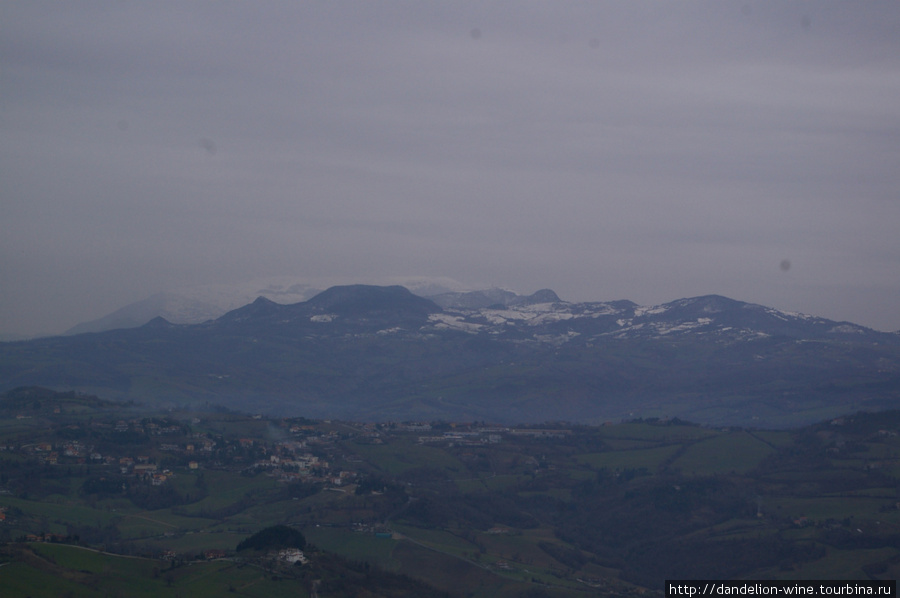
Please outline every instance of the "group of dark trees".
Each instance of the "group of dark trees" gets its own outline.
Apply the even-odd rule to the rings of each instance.
[[[198,488],[194,493],[179,493],[172,484],[166,483],[159,485],[153,485],[149,481],[120,475],[92,476],[83,482],[81,492],[89,499],[99,500],[116,497],[124,497],[130,500],[137,507],[147,510],[158,510],[186,504],[200,500],[206,495],[202,488]]]
[[[248,550],[268,550],[288,548],[294,548],[302,550],[306,544],[305,538],[300,531],[285,525],[278,525],[266,528],[256,533],[239,543],[236,548],[237,552]]]

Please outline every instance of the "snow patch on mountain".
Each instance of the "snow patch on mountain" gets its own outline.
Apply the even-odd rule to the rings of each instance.
[[[435,313],[429,315],[429,320],[436,329],[454,330],[458,330],[471,333],[476,333],[481,330],[484,326],[483,324],[466,321],[464,316],[448,313]]]
[[[640,307],[636,307],[634,310],[634,317],[641,317],[649,315],[659,315],[665,313],[669,308],[664,305],[662,306]]]
[[[497,309],[481,309],[480,316],[492,324],[501,325],[510,322],[519,321],[531,326],[536,326],[571,319],[576,317],[571,308],[571,304],[563,303],[535,303],[537,304],[523,305],[515,308]]]
[[[814,320],[818,320],[819,318],[798,312],[780,310],[773,308],[764,307],[763,310],[767,313],[785,321],[791,319]],[[752,306],[756,308],[760,306]]]
[[[623,309],[616,308],[611,305],[604,303],[599,304],[591,304],[585,308],[584,315],[588,317],[597,318],[605,316],[616,315],[622,313]]]
[[[713,320],[710,318],[698,318],[697,320],[678,323],[660,322],[652,324],[657,333],[661,335],[676,334],[682,332],[690,331],[711,324]]]
[[[568,331],[567,333],[555,335],[535,335],[535,339],[548,344],[559,346],[564,344],[581,335],[580,333],[573,331]]]
[[[840,324],[835,326],[828,330],[829,333],[838,334],[862,334],[866,331],[862,327],[851,324]]]

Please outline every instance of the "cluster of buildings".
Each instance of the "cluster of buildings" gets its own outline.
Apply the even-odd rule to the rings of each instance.
[[[571,430],[561,429],[518,428],[471,426],[465,428],[457,426],[452,429],[444,432],[440,435],[427,435],[419,436],[419,444],[439,443],[451,446],[471,446],[500,443],[505,435],[511,435],[521,437],[548,439],[560,439],[572,434]]]
[[[18,446],[0,446],[0,449],[15,451],[30,456],[50,465],[104,465],[124,476],[132,477],[155,486],[166,484],[173,476],[173,470],[183,467],[192,470],[211,468],[263,471],[280,482],[320,482],[338,488],[356,482],[357,472],[333,469],[329,460],[329,447],[342,439],[353,438],[355,442],[381,444],[396,434],[412,435],[420,444],[440,444],[448,446],[481,446],[500,443],[507,437],[557,438],[570,434],[570,430],[495,427],[486,425],[414,422],[392,423],[341,423],[283,420],[270,422],[270,437],[252,433],[242,438],[219,432],[193,431],[203,422],[195,417],[189,423],[160,418],[94,420],[87,422],[69,423],[53,430],[52,439]],[[241,422],[232,422],[240,430]]]

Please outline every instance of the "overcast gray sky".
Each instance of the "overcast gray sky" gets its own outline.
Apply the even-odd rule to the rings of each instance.
[[[56,333],[167,288],[280,275],[367,280],[409,275],[451,277],[470,287],[500,285],[525,293],[549,286],[567,301],[630,299],[646,305],[710,293],[888,330],[900,329],[900,7],[896,0],[857,2],[484,2],[101,2],[28,0],[0,6],[0,333]]]

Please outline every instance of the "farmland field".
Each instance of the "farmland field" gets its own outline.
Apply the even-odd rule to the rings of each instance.
[[[615,425],[506,429],[475,424],[369,424],[262,418],[231,413],[171,412],[141,415],[104,405],[93,417],[87,405],[75,421],[49,411],[27,425],[0,425],[0,443],[11,448],[0,454],[0,578],[5,596],[227,596],[357,595],[377,579],[384,596],[562,597],[659,595],[664,579],[673,572],[699,577],[884,579],[900,576],[900,465],[897,461],[900,413],[862,414],[793,431],[713,429],[677,421],[634,421]],[[272,547],[237,550],[247,540],[282,525],[302,533],[305,561],[294,564]]]

